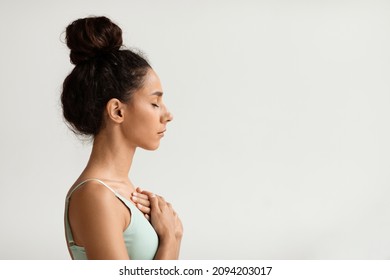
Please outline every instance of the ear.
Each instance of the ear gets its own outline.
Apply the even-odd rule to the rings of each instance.
[[[124,119],[124,104],[119,100],[115,98],[113,98],[109,100],[106,105],[106,111],[109,119],[110,119],[116,123],[122,123]]]

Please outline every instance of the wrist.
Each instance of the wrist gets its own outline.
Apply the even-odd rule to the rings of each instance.
[[[180,242],[177,241],[175,237],[171,238],[169,238],[165,237],[165,238],[159,240],[159,245],[157,253],[155,257],[155,259],[164,260],[173,260],[178,259],[178,253],[180,249]]]
[[[160,240],[160,245],[169,245],[171,246],[175,244],[176,242],[177,244],[177,238],[173,235],[167,235],[163,237],[160,237],[159,242]]]

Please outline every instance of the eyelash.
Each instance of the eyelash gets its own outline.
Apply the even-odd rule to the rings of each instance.
[[[160,107],[158,105],[153,103],[152,106],[158,108]]]

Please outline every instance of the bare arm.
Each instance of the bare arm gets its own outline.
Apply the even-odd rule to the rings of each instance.
[[[69,215],[70,223],[76,244],[85,248],[88,259],[102,259],[106,260],[113,259],[129,259],[123,236],[123,231],[129,222],[128,216],[125,215],[128,211],[122,203],[115,197],[111,191],[93,182],[88,182],[85,186],[74,192],[71,198],[69,208]],[[125,213],[119,216],[118,213]]]

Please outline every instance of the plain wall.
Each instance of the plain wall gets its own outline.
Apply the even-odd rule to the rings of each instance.
[[[91,15],[107,15],[123,29],[125,45],[143,50],[163,82],[165,100],[175,117],[156,152],[137,150],[130,175],[134,183],[162,195],[173,204],[182,219],[185,229],[181,258],[186,259],[390,259],[390,253],[390,144],[390,2],[376,0],[358,1],[248,1],[181,1],[28,1],[14,0],[0,2],[0,115],[1,119],[0,172],[0,259],[69,259],[64,237],[63,216],[65,195],[86,164],[91,145],[76,138],[63,122],[59,99],[63,80],[72,68],[63,33],[67,25],[75,19]]]

